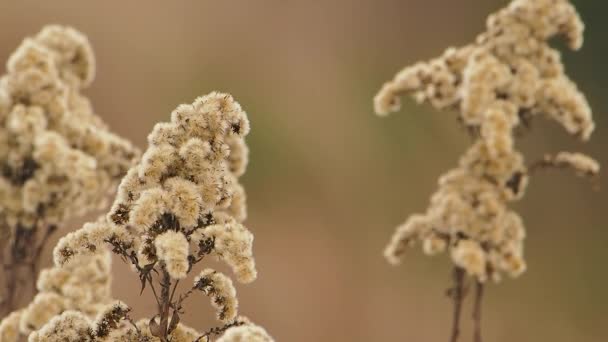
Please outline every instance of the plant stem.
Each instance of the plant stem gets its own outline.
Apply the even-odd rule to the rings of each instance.
[[[454,287],[451,289],[450,294],[453,300],[454,307],[453,308],[453,320],[452,331],[451,335],[450,342],[457,342],[460,332],[460,320],[462,309],[462,304],[464,297],[464,283],[465,271],[459,267],[454,267],[453,273]]]
[[[168,331],[169,317],[170,305],[171,279],[168,272],[163,267],[162,272],[163,276],[161,286],[161,312],[159,313],[160,317],[160,338],[162,342],[168,342]]]
[[[473,312],[474,328],[474,342],[482,342],[481,326],[482,310],[482,303],[484,291],[484,286],[481,282],[477,281],[476,282],[475,295],[475,299]]]
[[[4,280],[2,298],[0,305],[0,318],[3,318],[16,309],[24,302],[29,302],[36,291],[35,285],[40,259],[40,254],[43,245],[50,233],[45,235],[42,241],[37,241],[37,234],[38,230],[35,226],[31,228],[27,228],[22,226],[17,226],[14,231],[6,257],[6,261],[3,266]]]

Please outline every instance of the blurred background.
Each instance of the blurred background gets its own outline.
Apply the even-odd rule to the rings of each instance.
[[[221,1],[155,1],[92,2],[59,0],[51,1],[1,1],[0,60],[5,60],[25,36],[36,34],[45,23],[69,24],[88,35],[96,51],[98,75],[88,93],[97,111],[117,132],[145,148],[147,134],[157,121],[166,121],[174,108],[214,89],[232,93],[247,111],[253,126],[248,140],[252,160],[243,181],[248,192],[249,212],[248,226],[256,236],[254,250],[260,274],[256,283],[238,286],[241,312],[267,328],[278,341],[447,341],[452,307],[444,292],[450,285],[450,270],[446,256],[427,258],[417,249],[412,249],[401,267],[389,267],[381,253],[395,226],[411,214],[425,210],[439,175],[454,166],[469,141],[451,113],[436,112],[408,101],[401,112],[383,120],[372,114],[372,99],[379,87],[405,65],[439,55],[447,46],[467,44],[484,27],[485,17],[508,1],[443,0]],[[533,179],[525,199],[515,205],[524,218],[528,229],[526,252],[529,269],[521,278],[489,286],[484,306],[484,334],[487,341],[608,341],[608,216],[608,190],[593,191],[590,183],[567,172],[549,171]],[[588,96],[598,126],[594,137],[587,145],[574,140],[554,123],[538,119],[531,133],[518,143],[531,161],[546,152],[569,150],[588,152],[608,168],[607,128],[608,49],[605,43],[607,1],[574,1],[587,25],[586,44],[580,53],[564,52],[568,73]],[[135,307],[137,317],[149,316],[154,308],[152,297],[139,296],[137,276],[116,259],[115,295]],[[213,312],[207,298],[199,296],[187,304],[185,322],[201,330],[214,325]],[[465,312],[463,340],[470,340],[470,314]],[[73,222],[65,230],[78,228],[82,222]]]

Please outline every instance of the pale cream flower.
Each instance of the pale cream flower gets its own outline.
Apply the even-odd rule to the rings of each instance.
[[[25,334],[40,328],[52,318],[62,312],[66,309],[66,299],[57,293],[49,292],[38,293],[30,305],[23,310],[20,323],[20,331]]]
[[[194,287],[203,292],[210,297],[213,305],[217,311],[217,319],[224,322],[229,322],[236,318],[238,305],[238,301],[236,297],[236,291],[230,278],[223,274],[211,269],[204,269],[194,280]]]
[[[588,156],[581,153],[573,153],[564,151],[560,152],[552,158],[550,157],[546,158],[546,161],[553,163],[560,167],[568,167],[574,169],[578,173],[582,175],[594,176],[599,174],[600,166],[598,162],[594,159]]]
[[[84,315],[76,311],[67,311],[55,317],[41,329],[29,335],[28,342],[82,342],[93,341],[90,330],[91,324],[91,320]]]
[[[21,321],[22,311],[16,311],[11,313],[0,322],[0,341],[5,341],[10,342],[17,341],[20,335],[19,326]]]
[[[235,327],[234,327],[227,330],[216,342],[274,342],[274,339],[267,333],[265,329],[259,326],[252,324],[247,324]]]
[[[486,257],[485,253],[481,247],[477,242],[470,240],[460,240],[456,246],[451,249],[451,255],[455,265],[464,269],[471,275],[477,277],[481,282],[485,281],[487,277],[486,272]]]
[[[185,278],[189,269],[189,263],[188,259],[189,251],[189,244],[185,236],[180,232],[172,231],[168,231],[161,234],[154,239],[154,244],[157,256],[160,261],[164,262],[166,270],[173,279],[181,279]]]
[[[227,263],[232,269],[240,282],[248,283],[253,281],[257,276],[257,272],[255,268],[255,262],[253,258],[252,246],[254,237],[252,233],[245,228],[242,224],[234,221],[230,221],[220,225],[212,225],[196,231],[191,235],[191,239],[194,244],[200,248],[205,248],[205,242],[211,240],[214,247],[212,253],[219,259]]]

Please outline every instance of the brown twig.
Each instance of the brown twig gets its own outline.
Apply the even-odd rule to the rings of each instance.
[[[210,329],[195,340],[192,342],[200,342],[204,337],[205,341],[205,342],[209,342],[212,335],[219,335],[221,334],[230,328],[240,326],[246,323],[242,321],[235,320],[235,321],[225,324],[224,326],[216,327]]]
[[[481,326],[482,310],[482,303],[484,291],[484,286],[482,282],[476,281],[475,292],[475,298],[473,311],[474,331],[474,342],[482,342]]]
[[[452,331],[450,339],[450,342],[457,342],[460,332],[460,320],[462,309],[462,304],[464,297],[464,285],[465,271],[459,267],[455,267],[453,271],[453,275],[454,285],[449,293],[453,301],[454,306],[453,309],[453,318]]]
[[[54,232],[58,229],[56,225],[49,225],[44,232],[44,234],[38,243],[37,247],[34,250],[34,252],[31,258],[31,272],[35,282],[40,266],[40,258],[45,246],[47,242]]]
[[[160,320],[160,332],[161,336],[159,336],[162,342],[168,342],[168,331],[169,317],[170,305],[171,279],[169,274],[163,267],[162,274],[163,276],[161,286],[162,286],[160,299],[161,303],[161,312],[159,312]]]
[[[154,285],[152,275],[148,274],[146,278],[146,279],[150,285],[151,288],[157,304],[158,305],[158,309],[159,313],[162,309],[162,306],[158,295]]]
[[[175,283],[169,299],[169,302],[172,303],[173,301],[174,296],[179,283],[179,278]]]
[[[13,232],[13,236],[10,243],[7,260],[4,264],[4,282],[3,297],[0,303],[0,317],[4,317],[19,307],[21,302],[31,299],[35,291],[35,284],[37,268],[39,261],[39,255],[36,248],[32,250],[31,246],[37,246],[37,223],[33,227],[29,228],[18,225]],[[40,244],[45,244],[43,240]]]

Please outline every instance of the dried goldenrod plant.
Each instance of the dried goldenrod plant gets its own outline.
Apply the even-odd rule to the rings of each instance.
[[[474,341],[481,341],[481,303],[484,285],[489,279],[497,281],[505,274],[516,277],[526,270],[523,248],[525,230],[521,217],[509,208],[509,203],[522,198],[531,175],[540,168],[554,167],[569,168],[584,176],[596,176],[599,172],[598,162],[580,153],[561,152],[527,165],[522,154],[515,147],[515,138],[524,133],[534,117],[543,116],[558,122],[570,134],[588,140],[594,128],[591,111],[585,97],[565,74],[560,54],[547,43],[553,36],[564,36],[570,48],[576,50],[582,46],[584,26],[574,7],[566,0],[515,0],[488,18],[485,32],[479,35],[474,43],[458,48],[448,48],[441,57],[407,67],[398,73],[393,80],[385,84],[375,98],[375,109],[378,114],[385,115],[400,108],[399,95],[412,95],[418,102],[431,104],[435,109],[458,111],[458,119],[474,139],[472,145],[460,159],[458,166],[439,178],[439,190],[432,196],[426,213],[411,216],[397,229],[384,253],[390,263],[398,264],[407,246],[420,242],[425,253],[431,255],[448,252],[454,265],[454,286],[449,292],[454,301],[454,314],[451,341],[456,341],[459,334],[460,313],[465,292],[465,281],[470,278],[475,283],[474,320]]]
[[[37,285],[38,292],[31,303],[22,309],[11,313],[0,323],[0,342],[12,342],[27,341],[27,337],[34,331],[39,330],[53,318],[67,311],[77,311],[91,319],[95,318],[97,314],[107,306],[113,303],[113,299],[111,295],[111,255],[109,250],[95,255],[84,256],[64,267],[52,267],[41,271],[38,278]]]
[[[213,93],[197,99],[190,105],[181,105],[172,113],[171,122],[157,124],[148,138],[149,145],[140,162],[130,169],[120,184],[115,202],[107,216],[63,237],[54,250],[54,262],[59,269],[101,252],[108,246],[137,272],[141,283],[141,291],[149,289],[156,300],[157,312],[152,318],[134,322],[129,315],[130,309],[125,303],[117,302],[108,305],[92,318],[78,309],[63,311],[29,336],[29,341],[174,341],[210,341],[216,337],[223,342],[250,341],[268,342],[273,340],[264,330],[238,315],[238,303],[233,282],[227,275],[209,268],[203,269],[185,291],[179,291],[178,286],[206,256],[213,256],[229,265],[239,281],[248,284],[258,276],[252,253],[253,234],[242,225],[246,215],[244,188],[237,181],[246,168],[248,151],[243,138],[249,131],[249,121],[240,106],[229,94]],[[202,332],[189,328],[179,322],[186,300],[195,293],[202,293],[210,298],[221,325]]]
[[[90,101],[80,93],[93,81],[95,66],[93,52],[86,37],[72,28],[59,26],[47,26],[34,37],[26,38],[8,60],[6,74],[0,78],[0,257],[3,265],[0,298],[0,318],[14,310],[22,299],[29,301],[38,270],[40,254],[49,236],[67,220],[103,206],[105,197],[118,183],[139,153],[129,142],[111,133],[105,123],[94,113]]]

